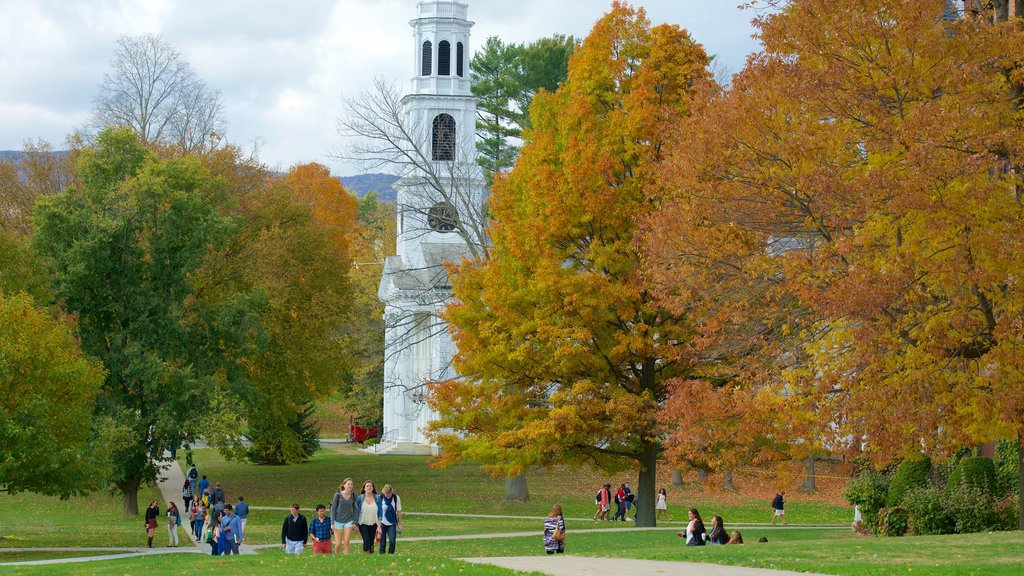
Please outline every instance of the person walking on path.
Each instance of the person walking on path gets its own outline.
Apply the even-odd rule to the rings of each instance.
[[[157,518],[160,512],[156,500],[152,500],[147,507],[145,517],[145,527],[148,538],[147,545],[148,548],[153,548],[153,541],[158,524],[157,523]]]
[[[185,508],[185,512],[188,513],[191,507],[192,502],[194,495],[191,483],[188,479],[186,479],[182,488],[182,497]]]
[[[196,504],[193,508],[193,528],[192,526],[193,533],[198,541],[202,541],[203,533],[203,527],[206,521],[207,515],[207,510],[200,500]]]
[[[660,488],[657,498],[656,507],[657,513],[656,520],[661,520],[663,515],[666,521],[670,520],[667,510],[667,497],[665,488]]]
[[[781,491],[776,494],[771,503],[774,513],[771,522],[774,526],[777,519],[781,519],[783,525],[785,525],[784,508],[784,491]]]
[[[224,513],[221,520],[221,548],[222,554],[229,555],[239,555],[239,543],[242,538],[241,526],[238,518],[233,513],[233,507],[228,503],[224,508]]]
[[[245,501],[244,496],[238,496],[238,502],[234,507],[233,514],[239,518],[241,530],[241,535],[244,536],[246,529],[248,510],[249,512],[249,505]]]
[[[607,521],[611,498],[610,488],[611,484],[604,484],[599,491],[597,498],[598,510],[594,518],[595,522],[599,519],[602,521]]]
[[[626,508],[625,505],[625,484],[621,484],[619,489],[615,493],[614,499],[616,507],[616,512],[611,520],[620,520],[625,521]]]
[[[201,480],[199,480],[198,485],[198,495],[202,495],[206,493],[210,486],[210,484],[205,475],[203,475]]]
[[[382,489],[382,493],[377,502],[378,516],[381,527],[381,537],[379,549],[379,554],[384,554],[386,545],[390,554],[395,554],[396,539],[397,533],[401,531],[402,525],[402,511],[400,498],[394,491],[390,484],[385,484]]]
[[[221,554],[221,542],[222,535],[221,528],[221,514],[211,511],[207,515],[207,519],[202,532],[206,542],[211,545],[211,555],[216,556]]]
[[[306,518],[299,513],[299,505],[296,503],[290,507],[290,513],[285,519],[282,527],[281,542],[282,548],[286,554],[301,554],[308,541],[309,532]]]
[[[352,478],[345,478],[331,501],[331,517],[335,535],[334,551],[336,555],[343,549],[346,555],[350,553],[350,544],[351,534],[356,522],[356,496],[353,492],[354,484]]]
[[[316,508],[316,516],[309,524],[308,535],[313,539],[313,554],[331,554],[332,550],[332,533],[331,520],[326,517],[326,507],[322,504],[318,504]]]
[[[194,464],[190,464],[190,466],[186,474],[187,479],[189,480],[194,489],[197,487],[198,479],[199,475],[197,470]]]
[[[211,492],[212,499],[215,504],[222,504],[226,503],[225,497],[225,493],[219,482],[216,482]]]
[[[374,539],[379,530],[379,522],[377,506],[377,495],[373,481],[368,480],[363,484],[363,489],[356,499],[356,515],[359,531],[363,541],[363,553],[370,554],[374,553]]]
[[[626,482],[623,489],[625,494],[625,498],[624,498],[626,510],[625,517],[625,521],[629,521],[630,510],[633,506],[634,502],[634,495],[630,488],[630,483]]]
[[[547,554],[564,553],[565,539],[565,523],[562,508],[560,504],[555,504],[547,517],[545,518],[543,536],[543,540],[544,548]]]
[[[169,538],[169,547],[178,547],[179,543],[177,531],[181,521],[181,515],[175,503],[171,501],[168,505],[167,514],[168,524],[167,526]]]

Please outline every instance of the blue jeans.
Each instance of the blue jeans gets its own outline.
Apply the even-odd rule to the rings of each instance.
[[[397,531],[397,527],[393,524],[391,525],[381,524],[381,537],[379,549],[379,554],[384,554],[386,545],[388,554],[394,554],[395,550]]]

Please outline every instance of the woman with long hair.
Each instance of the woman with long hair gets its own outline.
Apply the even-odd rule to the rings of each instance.
[[[684,537],[687,546],[702,546],[705,544],[704,540],[707,534],[701,516],[696,508],[690,508],[688,512],[689,520],[685,532],[677,532],[677,536]]]
[[[565,525],[562,507],[560,504],[555,504],[547,517],[545,518],[543,536],[543,542],[545,550],[547,554],[564,553],[565,539]]]
[[[670,520],[667,511],[667,497],[665,488],[661,488],[658,493],[656,505],[657,514],[656,519],[661,521],[663,514],[666,521]]]
[[[723,545],[729,543],[729,538],[724,527],[722,517],[715,515],[712,520],[712,530],[709,536],[709,542],[713,545]]]
[[[332,526],[334,530],[334,553],[337,554],[343,549],[346,555],[350,553],[350,544],[351,534],[357,520],[356,511],[356,496],[353,492],[354,484],[352,478],[345,478],[342,482],[332,500],[331,509]]]
[[[152,500],[147,507],[145,515],[145,529],[148,537],[147,546],[152,549],[153,546],[153,541],[157,525],[157,518],[160,512],[156,500]]]
[[[357,523],[363,542],[363,552],[371,555],[374,551],[374,539],[380,528],[377,505],[377,495],[374,483],[366,479],[361,493],[356,497]]]
[[[180,522],[180,513],[175,503],[173,502],[169,502],[167,511],[169,544],[170,547],[178,547],[178,536],[177,529]]]

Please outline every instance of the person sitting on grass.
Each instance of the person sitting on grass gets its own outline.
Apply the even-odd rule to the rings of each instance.
[[[690,508],[688,514],[690,519],[685,532],[681,531],[677,532],[677,536],[685,538],[686,546],[704,546],[707,535],[705,527],[698,511],[696,508]]]
[[[560,504],[555,504],[544,522],[543,541],[545,550],[547,554],[564,553],[565,539],[565,525],[562,507]]]
[[[723,525],[723,520],[721,516],[714,516],[712,520],[712,530],[709,539],[710,544],[715,545],[723,545],[728,543],[729,539]]]
[[[729,540],[727,544],[744,544],[742,534],[738,531],[733,531]]]

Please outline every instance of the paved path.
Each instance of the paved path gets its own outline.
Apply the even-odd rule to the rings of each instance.
[[[41,560],[0,563],[0,567],[65,564],[119,559],[155,555],[180,554],[190,553],[199,555],[203,551],[197,547],[174,548],[163,547],[150,549],[139,549],[122,553]],[[2,551],[56,552],[95,551],[95,548],[48,548],[14,549],[6,548]]]
[[[189,526],[188,517],[182,504],[181,490],[185,480],[185,475],[177,461],[172,461],[169,467],[161,473],[161,478],[158,485],[165,502],[174,502],[179,505],[179,510],[183,514],[181,529],[179,533],[179,541],[184,541],[180,533],[186,533],[189,542],[198,550],[208,554],[210,550],[208,544],[198,542]],[[240,554],[255,554],[255,549],[250,545],[244,543],[239,546]],[[170,454],[165,452],[165,457],[169,458]]]
[[[793,576],[799,574],[806,576],[822,576],[806,573],[701,563],[641,560],[616,558],[596,558],[567,555],[548,556],[477,558],[461,558],[460,560],[471,563],[494,565],[520,571],[536,571],[552,576],[580,576],[614,574],[618,576],[664,576],[668,574],[699,574],[703,576]]]

